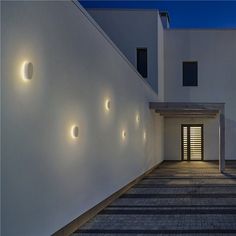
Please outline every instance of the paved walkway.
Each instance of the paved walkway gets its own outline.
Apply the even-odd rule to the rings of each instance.
[[[199,236],[204,236],[208,235],[213,236],[225,235],[230,236],[236,236],[236,166],[231,162],[229,167],[223,175],[218,172],[218,162],[197,162],[164,162],[160,166],[147,176],[140,182],[105,209],[93,219],[83,226],[74,236],[85,235],[155,235],[172,236],[176,235]]]

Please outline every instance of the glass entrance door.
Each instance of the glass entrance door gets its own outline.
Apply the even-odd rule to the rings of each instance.
[[[186,161],[195,160],[203,160],[203,152],[204,154],[203,147],[203,125],[189,124],[183,124],[182,127],[182,142],[181,140],[182,146],[182,160],[188,160]]]

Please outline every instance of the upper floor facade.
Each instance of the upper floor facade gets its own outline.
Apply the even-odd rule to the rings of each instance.
[[[139,49],[146,49],[146,59],[140,61],[145,64],[141,68],[147,68],[147,76],[143,76],[144,78],[158,94],[159,101],[172,102],[225,103],[226,129],[226,159],[235,159],[236,149],[233,140],[236,140],[236,108],[235,104],[236,76],[236,29],[172,29],[169,25],[169,16],[156,10],[138,9],[86,9],[135,67],[138,71],[140,70],[139,59]]]
[[[89,13],[98,23],[124,54],[137,69],[139,71],[141,66],[141,75],[143,68],[146,68],[146,75],[144,78],[158,94],[162,98],[166,101],[211,102],[224,102],[230,105],[236,86],[236,68],[235,64],[236,58],[236,29],[173,29],[169,28],[169,16],[156,10],[136,9],[87,9]],[[140,60],[144,65],[140,66]],[[236,108],[232,108],[236,112]],[[141,60],[139,58],[141,53]]]
[[[164,98],[164,89],[163,85],[164,67],[163,59],[164,47],[163,40],[164,34],[162,20],[158,10],[153,9],[149,10],[137,9],[86,9],[89,13],[97,22],[111,39],[119,48],[142,76],[158,94],[159,98],[163,100]]]

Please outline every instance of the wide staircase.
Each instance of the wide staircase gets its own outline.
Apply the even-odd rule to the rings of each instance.
[[[150,174],[144,178],[136,185],[109,206],[102,211],[80,229],[73,234],[73,236],[86,235],[158,235],[168,236],[179,235],[220,236],[218,235],[236,236],[236,165],[232,162],[227,163],[227,167],[224,174],[218,173],[218,162],[207,162],[193,161],[191,162],[164,162]]]

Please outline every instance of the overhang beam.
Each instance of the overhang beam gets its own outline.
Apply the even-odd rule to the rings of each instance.
[[[178,118],[178,117],[185,118],[190,118],[188,117],[195,118],[193,117],[198,118],[216,117],[216,115],[219,115],[219,168],[220,172],[223,172],[225,168],[225,112],[224,108],[225,104],[223,103],[195,103],[191,102],[187,103],[183,102],[150,102],[148,107],[161,115],[165,117],[169,117]]]

